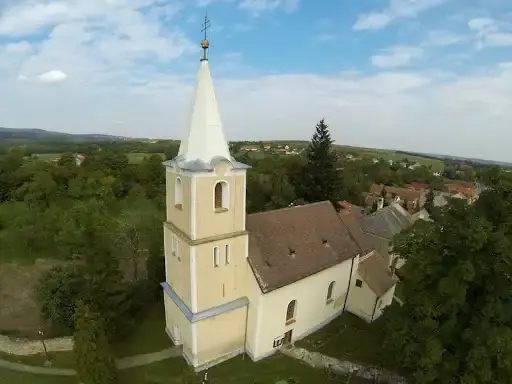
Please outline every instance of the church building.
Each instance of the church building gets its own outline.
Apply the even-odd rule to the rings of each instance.
[[[300,339],[321,328],[345,311],[349,311],[369,322],[375,320],[392,301],[396,280],[385,261],[366,240],[363,233],[348,216],[339,214],[329,201],[246,215],[246,177],[249,166],[238,162],[231,156],[221,121],[207,57],[208,41],[202,41],[204,55],[200,64],[186,136],[181,142],[178,157],[164,163],[166,170],[166,221],[164,225],[166,280],[163,284],[166,320],[166,332],[176,345],[182,345],[184,358],[198,372],[243,352],[256,361],[272,354],[282,346]]]

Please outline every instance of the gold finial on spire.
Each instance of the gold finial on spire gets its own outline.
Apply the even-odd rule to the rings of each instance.
[[[202,30],[200,31],[204,32],[204,40],[202,40],[201,45],[201,46],[203,50],[203,57],[200,61],[207,61],[208,59],[207,55],[207,51],[209,47],[209,42],[207,39],[207,30],[211,27],[211,23],[206,13],[205,17],[204,22],[202,25]]]

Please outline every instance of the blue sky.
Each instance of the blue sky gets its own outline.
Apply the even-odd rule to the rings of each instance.
[[[350,145],[414,150],[512,161],[508,143],[512,141],[512,6],[509,0],[134,0],[1,0],[0,5],[0,88],[0,126],[44,128],[68,132],[99,132],[130,136],[181,138],[187,131],[187,113],[200,56],[201,25],[206,11],[212,22],[210,60],[225,130],[229,139],[309,139],[318,119],[325,117],[337,142]]]

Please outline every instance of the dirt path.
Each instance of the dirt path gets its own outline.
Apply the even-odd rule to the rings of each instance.
[[[153,353],[144,354],[123,358],[116,360],[116,367],[122,370],[147,365],[171,358],[181,356],[182,350],[179,345]],[[73,376],[77,374],[75,370],[44,367],[40,367],[11,362],[0,359],[0,368],[4,368],[15,371],[29,373],[45,375],[64,376]]]

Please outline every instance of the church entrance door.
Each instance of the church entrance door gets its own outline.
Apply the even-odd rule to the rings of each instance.
[[[176,344],[179,345],[181,344],[181,336],[179,328],[177,325],[174,325],[173,330],[173,334]]]
[[[286,345],[290,344],[292,341],[292,334],[293,330],[289,330],[291,331],[286,332],[284,336],[283,344]]]

